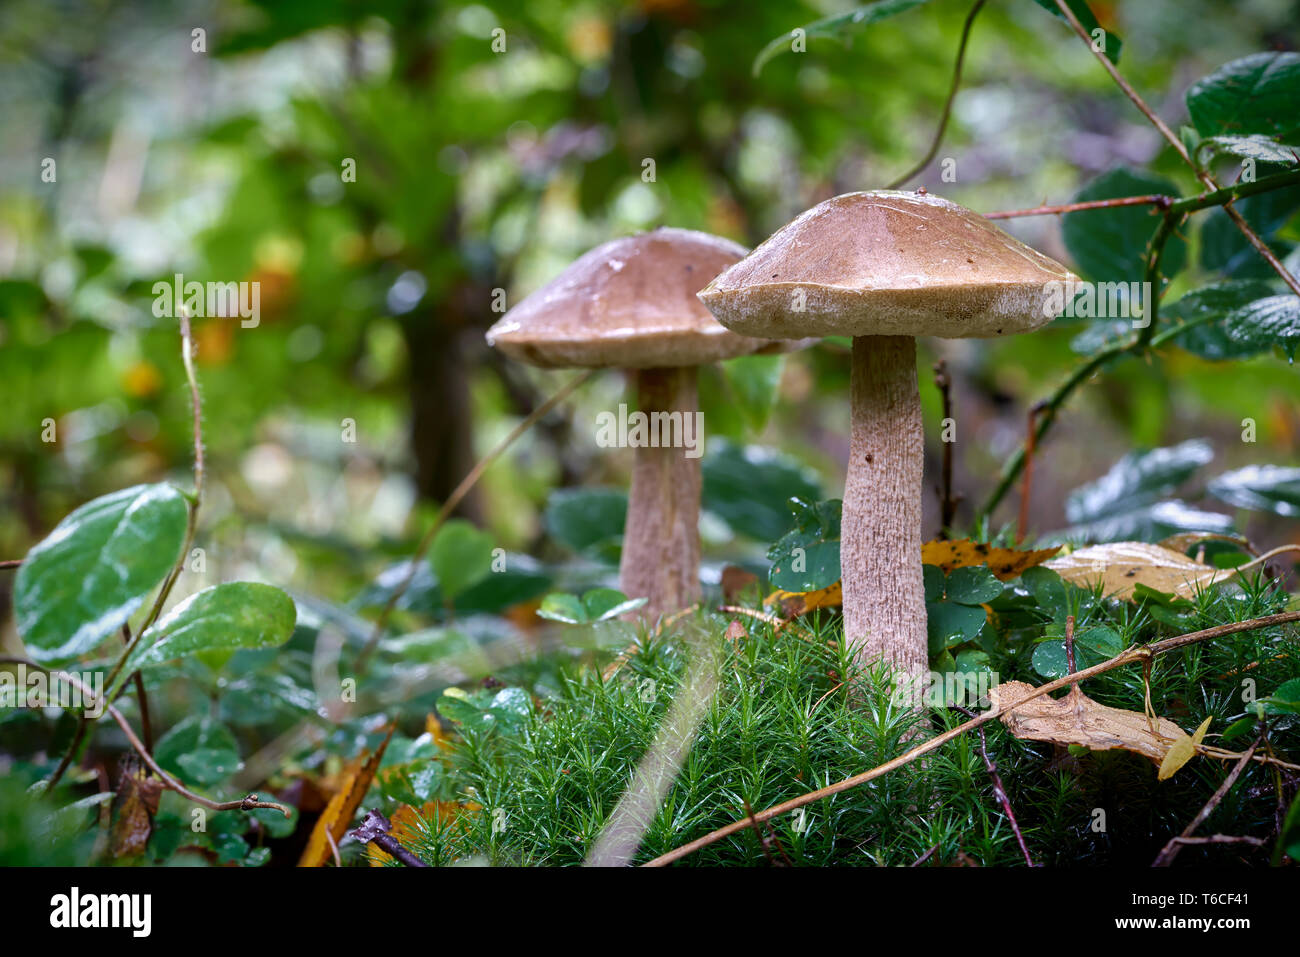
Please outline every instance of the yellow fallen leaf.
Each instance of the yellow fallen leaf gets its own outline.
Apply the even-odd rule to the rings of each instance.
[[[1157,776],[1158,780],[1162,781],[1171,777],[1196,754],[1196,750],[1203,739],[1212,719],[1207,716],[1192,736],[1182,735],[1173,742],[1160,765]]]
[[[786,617],[795,617],[820,608],[834,608],[842,606],[842,590],[841,583],[837,582],[826,588],[814,591],[801,593],[777,590],[765,600],[764,605],[778,605]]]
[[[925,543],[922,547],[922,563],[937,566],[946,572],[951,572],[954,568],[987,564],[990,570],[999,580],[1006,581],[1017,577],[1029,568],[1041,564],[1060,551],[1060,546],[1037,550],[1021,550],[997,547],[964,539],[960,540],[938,540]]]
[[[1086,547],[1044,563],[1064,580],[1083,587],[1093,587],[1099,580],[1106,595],[1132,599],[1135,587],[1139,583],[1156,590],[1186,598],[1193,598],[1198,590],[1232,576],[1232,570],[1220,570],[1196,561],[1179,552],[1157,545],[1140,542],[1117,542]]]
[[[1016,703],[1037,689],[1023,682],[1011,681],[1000,684],[989,693],[993,708],[1008,709],[999,719],[1017,738],[1086,747],[1091,750],[1122,749],[1145,756],[1158,764],[1165,760],[1171,746],[1181,738],[1193,741],[1172,721],[1103,705],[1088,697],[1076,687],[1059,700],[1043,694],[1018,707]]]
[[[384,740],[370,757],[363,754],[353,761],[343,775],[339,790],[330,800],[318,819],[297,865],[301,867],[321,867],[334,856],[331,841],[335,847],[343,838],[373,780],[396,726],[392,725]]]

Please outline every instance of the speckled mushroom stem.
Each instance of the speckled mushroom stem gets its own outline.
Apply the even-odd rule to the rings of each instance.
[[[650,600],[638,613],[650,620],[691,605],[700,599],[698,521],[701,491],[700,457],[689,458],[681,447],[637,447],[635,457],[620,569],[620,589],[631,598],[646,597]],[[637,370],[630,375],[636,387],[639,411],[651,416],[658,411],[694,417],[699,405],[695,367],[680,368]]]
[[[915,339],[908,336],[860,336],[853,339],[851,390],[851,439],[841,526],[841,556],[845,633],[861,665],[882,657],[896,668],[920,679],[928,665],[927,625],[921,557],[921,505],[923,466],[922,418],[917,383]]]

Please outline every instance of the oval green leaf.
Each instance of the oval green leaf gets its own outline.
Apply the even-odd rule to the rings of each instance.
[[[168,484],[134,486],[94,500],[73,511],[42,541],[30,550],[17,574],[14,599],[17,627],[29,654],[40,662],[66,661],[90,651],[118,631],[174,566],[185,536],[187,509],[182,493]]]

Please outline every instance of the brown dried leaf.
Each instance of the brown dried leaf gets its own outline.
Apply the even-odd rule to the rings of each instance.
[[[1165,593],[1172,593],[1184,598],[1192,598],[1198,590],[1232,576],[1232,570],[1220,570],[1196,561],[1180,553],[1158,545],[1140,542],[1117,542],[1083,548],[1045,563],[1063,579],[1079,586],[1092,587],[1100,580],[1106,595],[1132,600],[1135,587],[1138,583]]]
[[[163,786],[162,782],[133,753],[122,757],[116,794],[113,804],[108,850],[113,858],[133,857],[143,853],[150,837]]]
[[[741,567],[729,564],[723,568],[721,576],[721,583],[724,599],[729,605],[736,602],[744,591],[759,581],[758,576]]]
[[[394,724],[375,753],[367,758],[364,753],[352,762],[344,773],[339,790],[331,799],[317,821],[299,862],[299,867],[320,867],[333,857],[330,836],[335,846],[343,838],[375,776],[387,746],[395,730]]]
[[[925,543],[922,547],[922,563],[937,566],[947,573],[958,567],[986,565],[999,580],[1006,581],[1017,577],[1029,568],[1041,564],[1059,551],[1059,546],[1038,550],[1017,550],[964,540],[938,540]]]
[[[990,694],[993,708],[1011,708],[999,718],[1013,734],[1022,739],[1042,741],[1065,745],[1078,745],[1094,750],[1124,749],[1142,755],[1159,764],[1164,760],[1174,742],[1188,736],[1172,721],[1103,705],[1089,698],[1076,687],[1059,700],[1043,694],[1019,706],[1015,705],[1037,689],[1025,683],[1013,681],[1001,683]]]

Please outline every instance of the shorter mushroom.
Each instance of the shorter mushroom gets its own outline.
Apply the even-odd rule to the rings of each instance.
[[[696,433],[698,406],[696,366],[761,351],[774,343],[729,332],[701,305],[695,294],[723,269],[741,259],[747,250],[727,240],[695,231],[661,227],[650,232],[611,241],[586,253],[550,282],[517,304],[487,332],[488,343],[521,361],[548,368],[623,368],[629,370],[639,409],[649,423],[648,434],[636,436],[634,465],[620,568],[620,588],[629,598],[648,598],[641,612],[651,619],[697,602],[700,596],[698,522],[702,481],[700,463],[703,436]],[[672,437],[694,437],[695,448],[683,448]]]
[[[841,562],[845,632],[861,663],[881,658],[917,679],[927,667],[927,621],[920,555],[923,440],[915,356],[915,336],[996,337],[1030,331],[1051,321],[1061,301],[1062,284],[1078,280],[1067,269],[1003,232],[986,219],[948,200],[922,193],[881,191],[844,194],[821,203],[779,230],[743,260],[720,275],[698,295],[724,326],[743,335],[776,338],[840,335],[853,337],[851,368],[851,438],[842,515]]]

